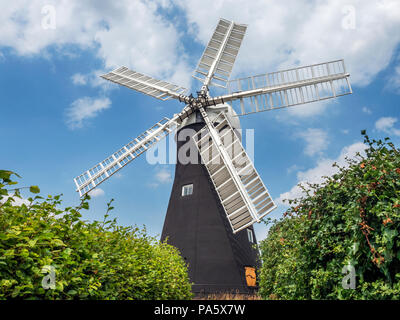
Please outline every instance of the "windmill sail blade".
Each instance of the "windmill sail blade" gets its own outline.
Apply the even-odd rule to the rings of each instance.
[[[109,178],[122,168],[147,150],[154,144],[159,141],[170,133],[176,124],[176,117],[172,119],[164,118],[142,134],[101,162],[74,179],[78,191],[81,197]]]
[[[244,115],[257,112],[265,111],[297,105],[328,99],[352,93],[351,86],[349,80],[349,75],[346,71],[343,59],[329,62],[286,70],[230,81],[228,85],[229,91],[228,95],[211,99],[214,103],[229,102],[236,111],[238,115]]]
[[[213,85],[225,88],[231,72],[241,44],[247,28],[247,25],[239,24],[221,18],[193,74],[194,78],[200,80],[205,86]]]
[[[234,233],[235,233],[257,222],[266,215],[276,208],[276,206],[269,193],[242,145],[240,140],[230,124],[224,113],[220,113],[212,122],[211,127],[206,126],[196,134],[193,138],[201,156],[203,162],[207,169]],[[219,142],[215,140],[222,142],[221,148],[218,147]],[[218,137],[217,139],[213,138],[214,132]]]
[[[171,84],[167,82],[159,80],[153,78],[131,70],[124,66],[110,72],[106,74],[101,76],[102,78],[127,87],[145,94],[156,98],[162,100],[167,100],[171,98],[179,99],[185,97],[186,89],[177,85]]]

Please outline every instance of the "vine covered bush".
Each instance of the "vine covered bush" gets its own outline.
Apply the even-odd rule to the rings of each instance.
[[[264,299],[400,299],[400,152],[387,137],[384,141],[371,139],[362,131],[367,148],[364,156],[358,154],[357,159],[346,159],[348,165],[342,168],[335,164],[338,169],[337,173],[330,177],[326,177],[322,184],[309,184],[307,188],[303,186],[305,195],[300,199],[288,201],[291,206],[280,220],[273,221],[266,239],[261,242],[260,247],[263,265],[260,271],[260,293]],[[347,285],[353,281],[353,288]]]
[[[89,208],[89,197],[84,198],[79,206],[60,209],[61,201],[59,196],[49,196],[45,199],[37,195],[27,199],[20,205],[12,205],[21,197],[19,189],[13,189],[12,196],[9,188],[17,182],[11,180],[14,174],[10,171],[0,170],[0,299],[186,299],[191,297],[191,286],[187,272],[187,267],[176,248],[148,236],[143,228],[118,226],[115,219],[109,220],[109,213],[113,208],[110,201],[103,221],[88,222],[81,219],[81,211]],[[31,186],[29,191],[35,194],[41,192],[37,186]]]

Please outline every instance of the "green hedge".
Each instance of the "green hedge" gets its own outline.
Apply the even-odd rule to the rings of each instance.
[[[260,294],[267,299],[400,299],[400,293],[400,156],[400,152],[387,138],[383,141],[372,140],[363,132],[367,147],[366,156],[357,161],[348,159],[348,167],[339,169],[338,173],[330,177],[326,177],[322,184],[313,184],[304,197],[290,202],[291,207],[279,221],[275,220],[272,224],[267,237],[260,245],[263,264],[260,274]],[[343,278],[349,275],[349,269],[342,270],[346,266],[354,266],[356,285],[355,289],[342,287]]]
[[[113,209],[110,201],[104,221],[87,222],[81,219],[81,211],[88,208],[88,197],[82,201],[79,207],[60,208],[61,203],[60,196],[48,196],[45,200],[38,196],[28,199],[28,203],[17,206],[12,204],[19,196],[19,189],[14,189],[14,195],[7,199],[10,186],[16,183],[11,180],[13,172],[0,170],[0,212],[0,299],[187,299],[191,297],[191,285],[188,278],[187,268],[177,249],[165,243],[161,243],[146,235],[145,231],[137,228],[117,226],[116,219],[109,221],[109,211]],[[55,287],[50,286],[53,282],[48,279],[52,267],[55,274]],[[31,186],[30,191],[34,193],[40,192],[36,186]]]

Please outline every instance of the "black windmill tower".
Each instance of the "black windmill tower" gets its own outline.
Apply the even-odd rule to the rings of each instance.
[[[251,292],[256,286],[256,270],[259,264],[254,231],[252,225],[276,208],[270,195],[241,142],[239,116],[288,107],[341,96],[352,92],[343,59],[233,80],[228,80],[247,27],[221,18],[192,76],[203,83],[196,97],[186,95],[186,89],[130,70],[126,67],[121,67],[101,76],[105,79],[162,100],[173,98],[186,105],[181,112],[170,119],[164,118],[142,134],[101,162],[74,179],[80,196],[89,192],[177,128],[177,161],[173,186],[161,238],[179,249],[189,268],[189,275],[196,293],[203,293],[234,291],[244,293]],[[228,92],[222,96],[210,97],[209,86],[227,88]]]

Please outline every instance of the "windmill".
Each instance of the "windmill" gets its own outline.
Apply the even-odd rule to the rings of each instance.
[[[195,147],[195,159],[201,159],[201,163],[184,163],[178,158],[175,171],[175,178],[161,237],[177,247],[189,266],[189,276],[194,283],[193,292],[236,290],[247,293],[255,284],[255,269],[258,265],[257,252],[252,245],[256,242],[252,225],[276,208],[274,202],[241,142],[239,116],[293,106],[341,96],[352,92],[343,59],[233,80],[229,78],[248,25],[220,19],[214,32],[192,76],[203,84],[196,97],[187,94],[185,88],[121,67],[101,76],[105,79],[161,100],[174,99],[185,104],[181,112],[172,117],[163,119],[104,160],[74,179],[80,197],[91,191],[177,128],[177,136],[186,129],[192,129],[192,133],[182,141],[177,138],[177,155],[188,144]],[[210,86],[226,88],[228,93],[213,98],[208,90]]]

